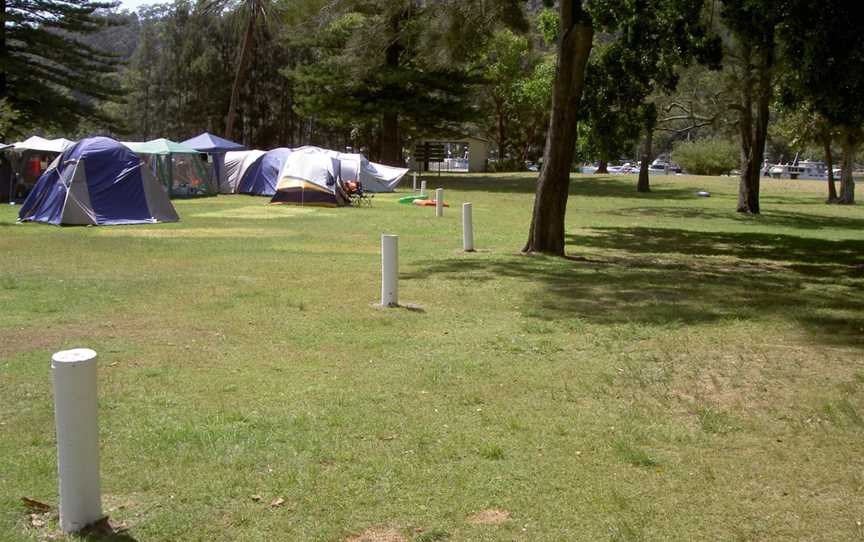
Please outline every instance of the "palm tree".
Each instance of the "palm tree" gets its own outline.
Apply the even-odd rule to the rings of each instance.
[[[246,25],[235,72],[226,124],[226,137],[232,139],[237,106],[239,101],[241,84],[245,75],[250,57],[250,52],[254,44],[254,30],[259,17],[263,20],[267,18],[268,8],[265,0],[243,0],[240,9],[244,11]]]
[[[254,45],[255,31],[259,19],[266,20],[269,10],[268,0],[241,0],[237,8],[241,14],[245,24],[239,55],[235,69],[235,73],[227,116],[225,136],[230,139],[234,137],[234,127],[237,109],[240,97],[240,91],[250,60],[250,53]],[[225,0],[204,0],[202,10],[210,12],[223,12],[229,2]]]

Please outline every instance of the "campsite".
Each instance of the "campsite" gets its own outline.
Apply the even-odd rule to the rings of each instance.
[[[756,220],[725,211],[737,194],[731,178],[667,177],[646,197],[634,197],[632,177],[574,177],[568,226],[582,262],[515,255],[531,210],[532,179],[526,175],[430,177],[453,205],[441,219],[430,209],[396,204],[400,192],[378,195],[371,210],[268,205],[246,194],[174,200],[181,222],[79,229],[15,224],[15,206],[0,206],[5,261],[2,274],[2,423],[0,462],[4,488],[0,530],[14,541],[40,535],[17,503],[21,496],[56,503],[56,463],[48,363],[52,351],[83,345],[98,350],[104,510],[136,540],[270,539],[343,540],[376,529],[396,540],[425,540],[424,533],[448,533],[451,540],[674,539],[853,539],[859,535],[860,439],[864,376],[862,362],[861,210],[817,204],[819,187],[805,181],[766,182],[764,198],[775,208]],[[375,309],[380,279],[379,236],[383,231],[400,234],[400,298],[417,309]],[[459,205],[473,201],[477,253],[461,253]],[[488,524],[470,518],[488,509],[507,514]]]
[[[0,542],[263,542],[864,541],[864,212],[855,198],[864,170],[864,53],[860,7],[847,0],[552,0],[117,0],[15,0],[0,8],[0,482]]]

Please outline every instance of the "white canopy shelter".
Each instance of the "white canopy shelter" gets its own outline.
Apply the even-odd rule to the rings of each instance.
[[[15,151],[29,151],[51,153],[61,153],[67,148],[73,144],[74,142],[64,138],[53,139],[49,140],[38,136],[33,136],[21,142],[14,143],[12,146]]]

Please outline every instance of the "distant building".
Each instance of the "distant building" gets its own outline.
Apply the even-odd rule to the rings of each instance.
[[[488,140],[477,137],[469,136],[460,138],[444,139],[422,139],[416,141],[409,159],[409,167],[415,171],[427,171],[436,172],[440,167],[441,172],[486,172],[490,144]],[[432,157],[427,160],[423,155],[424,149],[431,150]]]

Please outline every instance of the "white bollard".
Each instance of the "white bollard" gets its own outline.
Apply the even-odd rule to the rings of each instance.
[[[436,188],[436,217],[443,217],[444,202],[443,197],[443,188]]]
[[[426,196],[427,184],[425,180],[421,180],[420,196],[421,195],[425,197]]]
[[[472,217],[472,203],[463,203],[463,248],[465,252],[473,252],[474,250],[473,230]]]
[[[60,502],[59,506],[60,528],[67,533],[76,532],[102,518],[99,472],[99,453],[97,407],[97,354],[92,350],[83,348],[57,352],[52,357],[52,375],[53,379],[58,462]]]
[[[385,307],[394,307],[398,306],[398,235],[390,235],[382,234],[381,241],[382,269],[381,298],[381,305]]]
[[[417,175],[415,171],[412,175],[413,179],[413,192],[415,192],[416,194],[417,188]]]

